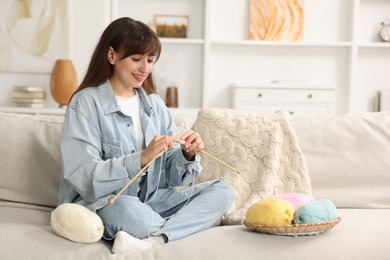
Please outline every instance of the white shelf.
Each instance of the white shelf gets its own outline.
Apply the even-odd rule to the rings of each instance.
[[[216,45],[221,45],[254,46],[265,46],[274,47],[272,46],[279,47],[350,47],[353,45],[352,42],[297,42],[286,42],[268,41],[264,41],[242,40],[237,41],[229,40],[213,40],[212,39],[211,44]]]
[[[202,39],[187,39],[169,38],[160,38],[161,43],[164,44],[178,44],[183,45],[181,44],[188,45],[200,45],[204,44],[204,40]]]
[[[386,43],[385,42],[381,42],[379,43],[369,43],[359,44],[358,47],[361,48],[390,48],[390,42]]]

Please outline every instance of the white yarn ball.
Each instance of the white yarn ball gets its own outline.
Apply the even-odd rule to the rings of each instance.
[[[98,215],[85,207],[77,204],[68,203],[64,203],[57,207],[51,214],[51,224],[52,228],[56,234],[62,237],[66,238],[75,242],[86,243],[93,243],[99,241],[102,237],[104,229],[102,221]]]

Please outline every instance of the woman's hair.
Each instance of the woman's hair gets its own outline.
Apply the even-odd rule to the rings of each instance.
[[[112,22],[104,31],[95,49],[93,54],[85,76],[75,93],[76,93],[83,89],[88,87],[101,85],[111,77],[113,73],[113,65],[109,63],[107,54],[111,46],[114,50],[114,51],[121,54],[121,60],[131,55],[138,54],[144,55],[147,54],[155,56],[157,61],[161,52],[161,44],[158,38],[152,29],[144,23],[132,19],[128,17],[123,17]],[[156,89],[153,80],[152,72],[150,73],[144,82],[142,86],[147,93],[155,93]]]

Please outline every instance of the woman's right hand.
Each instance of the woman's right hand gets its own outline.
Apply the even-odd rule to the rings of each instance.
[[[165,151],[173,147],[173,142],[180,142],[180,139],[176,137],[172,136],[156,135],[145,149],[141,154],[141,166],[144,166],[160,153]]]

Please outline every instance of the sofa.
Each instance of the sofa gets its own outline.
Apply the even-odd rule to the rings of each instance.
[[[101,240],[95,243],[77,243],[59,236],[52,229],[50,223],[51,212],[57,207],[57,199],[61,169],[61,163],[59,145],[63,122],[63,116],[0,113],[0,259],[173,259],[344,259],[389,259],[390,203],[390,112],[341,115],[324,118],[291,118],[290,123],[296,136],[310,179],[312,196],[316,199],[328,199],[336,205],[341,221],[331,229],[317,235],[290,236],[267,234],[250,230],[244,224],[230,225],[219,225],[180,240],[160,246],[150,250],[128,254],[111,254],[112,242]],[[173,115],[179,128],[190,128],[193,123],[193,119]],[[206,150],[209,143],[205,142]]]

